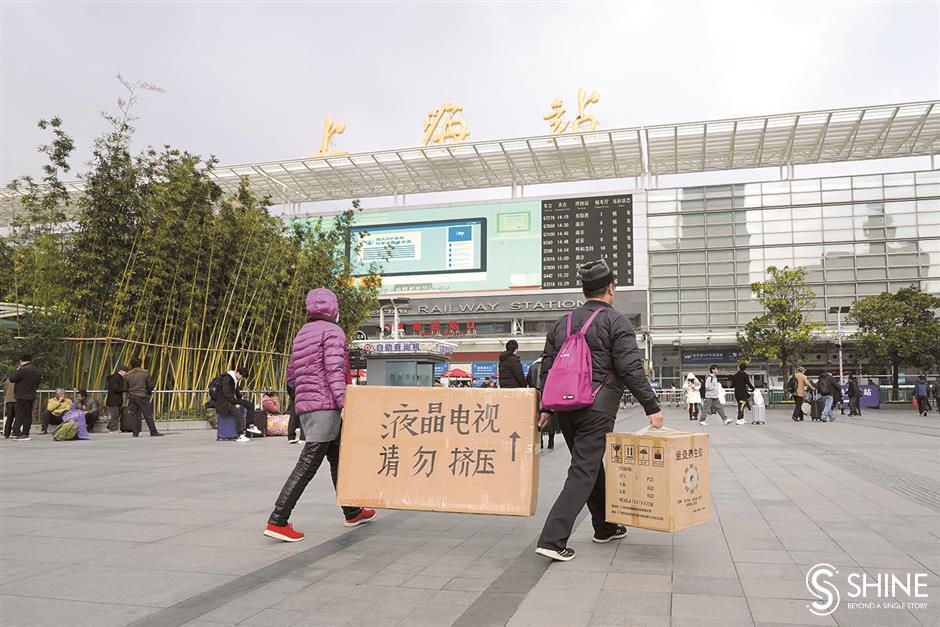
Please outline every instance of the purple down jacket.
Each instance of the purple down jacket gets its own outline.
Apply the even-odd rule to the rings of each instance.
[[[307,322],[295,337],[287,370],[287,381],[295,387],[295,407],[298,414],[343,408],[345,404],[346,386],[346,372],[348,368],[347,340],[343,331],[337,324],[339,309],[337,297],[330,289],[319,288],[308,292],[306,299]]]

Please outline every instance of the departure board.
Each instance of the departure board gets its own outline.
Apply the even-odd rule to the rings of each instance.
[[[544,200],[541,207],[543,256],[542,261],[542,289],[581,288],[577,270],[578,266],[586,262],[604,258],[612,269],[618,286],[632,286],[634,281],[633,262],[633,234],[632,195],[622,195]]]

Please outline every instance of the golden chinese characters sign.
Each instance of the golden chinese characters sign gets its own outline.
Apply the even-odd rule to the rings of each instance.
[[[578,92],[578,115],[572,122],[564,119],[566,112],[561,98],[555,98],[551,103],[551,112],[543,116],[544,120],[548,121],[552,134],[561,134],[570,129],[571,132],[592,131],[596,130],[598,123],[597,116],[586,114],[585,110],[588,106],[599,102],[599,94],[596,90],[587,95],[584,89],[580,88]]]
[[[463,142],[470,136],[469,128],[462,114],[462,106],[451,103],[446,103],[441,106],[430,110],[424,124],[424,135],[421,145]]]
[[[311,154],[310,157],[318,157],[334,155],[340,155],[347,154],[347,151],[334,149],[332,147],[334,136],[344,133],[346,126],[345,122],[334,123],[331,116],[327,116],[323,128],[323,133],[319,152]]]

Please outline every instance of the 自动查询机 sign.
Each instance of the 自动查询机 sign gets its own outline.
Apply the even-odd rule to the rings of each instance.
[[[348,390],[343,425],[336,501],[342,505],[413,510],[423,510],[529,516],[535,512],[538,483],[538,458],[535,390],[523,389],[417,388],[413,387],[350,386]]]

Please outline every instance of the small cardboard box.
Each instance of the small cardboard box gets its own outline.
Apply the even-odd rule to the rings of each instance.
[[[539,453],[536,419],[536,391],[531,389],[493,389],[348,386],[342,435],[336,503],[343,505],[398,509],[529,516],[535,512],[538,488]]]
[[[638,434],[607,433],[606,470],[606,521],[651,530],[672,532],[708,522],[710,518],[709,460],[709,435],[705,433],[692,433],[669,430],[651,431]]]

